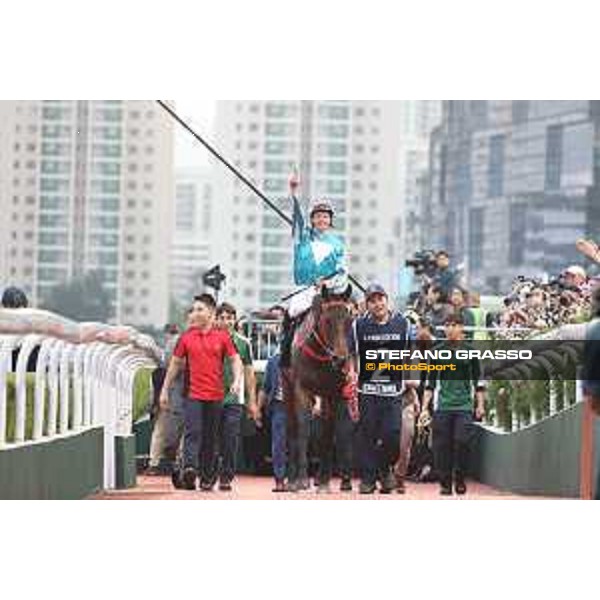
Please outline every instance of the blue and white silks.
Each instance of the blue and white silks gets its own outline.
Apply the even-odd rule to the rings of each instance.
[[[297,199],[293,199],[294,272],[294,278],[296,285],[308,286],[313,284],[322,278],[328,278],[325,285],[337,293],[344,292],[348,284],[348,279],[344,243],[338,235],[330,231],[320,232],[311,227],[307,227]]]
[[[340,294],[346,291],[348,284],[348,274],[344,243],[338,235],[330,231],[322,232],[307,226],[297,199],[293,198],[293,205],[294,273],[295,284],[301,286],[311,286],[321,279],[325,277],[325,285],[333,294]],[[309,307],[315,294],[314,288],[310,289],[293,297],[290,303],[289,309],[290,315],[295,316]]]

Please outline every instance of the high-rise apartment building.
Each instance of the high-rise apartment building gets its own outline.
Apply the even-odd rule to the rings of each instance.
[[[294,164],[299,168],[302,184],[299,195],[304,208],[315,198],[326,198],[334,204],[336,211],[335,227],[346,240],[351,273],[364,284],[376,280],[393,289],[397,269],[393,226],[399,210],[400,182],[398,171],[400,104],[393,101],[320,101],[225,101],[218,104],[216,134],[221,151],[287,214],[291,216],[291,204],[287,189],[288,176]],[[224,266],[228,279],[226,296],[244,309],[269,306],[294,289],[292,273],[292,241],[290,227],[238,180],[219,167],[216,173],[212,223],[214,238],[212,245],[220,254],[213,258]]]
[[[432,246],[448,248],[456,261],[465,261],[470,285],[487,292],[506,291],[515,275],[554,275],[571,263],[582,261],[575,249],[575,242],[579,236],[591,236],[596,240],[600,222],[600,173],[599,169],[600,107],[598,101],[448,101],[444,102],[442,123],[432,136],[429,193],[424,218]]]
[[[165,323],[168,313],[168,279],[173,197],[173,145],[171,120],[151,101],[0,101],[0,205],[3,216],[0,232],[0,275],[4,284],[11,283],[25,287],[35,306],[42,307],[53,286],[95,270],[103,272],[104,286],[111,296],[115,321],[140,325]]]
[[[399,233],[397,237],[399,260],[403,262],[417,251],[424,249],[423,223],[421,214],[422,206],[421,202],[423,186],[429,165],[429,144],[432,131],[439,125],[441,118],[441,101],[429,100],[401,101],[399,178],[401,178],[401,203]]]
[[[203,290],[202,275],[211,265],[210,245],[211,215],[211,203],[213,199],[213,188],[208,169],[187,168],[176,170],[175,226],[171,248],[171,263],[170,282],[171,296],[179,306],[187,306],[193,296]]]

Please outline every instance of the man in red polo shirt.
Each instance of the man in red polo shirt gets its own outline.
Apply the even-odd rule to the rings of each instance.
[[[229,390],[230,394],[239,395],[243,373],[241,360],[228,333],[215,327],[215,317],[216,303],[208,293],[195,297],[189,317],[190,328],[180,337],[172,357],[162,390],[160,398],[161,407],[166,408],[169,402],[169,391],[181,369],[187,366],[189,378],[189,384],[184,406],[183,485],[185,489],[196,490],[196,477],[200,475],[200,488],[204,491],[210,491],[214,484],[212,473],[215,457],[218,429],[221,417],[225,392],[223,385],[223,365],[225,356],[230,357],[233,374],[233,382]]]

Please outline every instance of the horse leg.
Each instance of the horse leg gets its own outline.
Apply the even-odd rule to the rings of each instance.
[[[327,397],[322,399],[321,428],[319,443],[319,493],[330,493],[330,483],[332,472],[333,445],[335,425],[335,407],[331,398]]]
[[[298,469],[298,430],[297,407],[296,409],[297,400],[291,379],[290,369],[282,369],[282,376],[283,396],[287,412],[287,436],[288,454],[287,469],[288,487],[289,491],[297,491]]]
[[[294,397],[296,398],[295,411],[296,411],[295,420],[297,425],[296,450],[298,484],[299,490],[305,490],[310,488],[308,473],[308,446],[310,431],[310,403],[311,399],[310,395],[301,385],[299,381],[296,381],[294,387]]]

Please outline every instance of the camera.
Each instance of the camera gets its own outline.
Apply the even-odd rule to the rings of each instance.
[[[565,281],[563,277],[559,276],[550,280],[547,285],[548,289],[560,293],[566,290],[572,289],[572,286],[569,286]]]
[[[417,276],[425,275],[429,277],[433,277],[437,271],[436,253],[432,250],[425,250],[423,251],[419,251],[414,254],[412,259],[407,260],[405,263],[406,267],[412,268]]]

